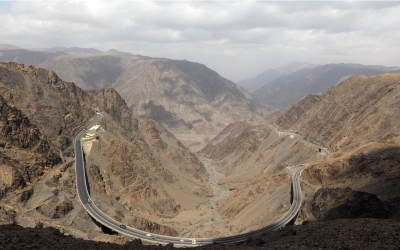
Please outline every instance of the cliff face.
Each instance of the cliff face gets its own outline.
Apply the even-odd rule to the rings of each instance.
[[[84,138],[84,147],[90,189],[93,200],[103,211],[129,225],[139,225],[141,229],[163,234],[178,235],[182,229],[164,221],[160,218],[172,218],[179,215],[184,209],[189,211],[199,204],[204,203],[210,191],[207,181],[209,177],[202,163],[170,133],[161,125],[144,117],[133,114],[117,91],[110,89],[84,91],[72,83],[62,81],[54,72],[13,63],[1,63],[0,68],[0,153],[1,157],[0,172],[0,208],[5,211],[4,221],[10,220],[7,216],[12,215],[12,222],[25,226],[35,226],[39,222],[50,225],[57,225],[76,236],[103,240],[101,231],[83,210],[76,196],[73,141],[75,136],[94,115],[95,110],[100,111],[104,117],[97,131]],[[178,194],[173,190],[180,190]]]

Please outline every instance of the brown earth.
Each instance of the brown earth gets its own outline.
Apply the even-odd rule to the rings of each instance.
[[[229,126],[213,139],[199,154],[211,159],[217,171],[221,173],[217,183],[228,190],[226,195],[219,198],[217,203],[220,216],[225,219],[240,232],[250,231],[270,224],[281,217],[290,206],[290,181],[291,171],[286,167],[307,163],[315,160],[321,156],[317,147],[302,141],[291,135],[276,130],[271,126],[266,124],[260,119],[253,119],[247,122],[238,122]]]
[[[298,103],[274,114],[270,119],[274,120],[277,126],[283,130],[296,131],[304,136],[308,140],[327,147],[335,152],[343,149],[347,150],[357,148],[370,142],[386,141],[396,144],[399,136],[400,114],[400,87],[399,83],[400,79],[400,74],[385,74],[371,77],[359,76],[355,76],[331,88],[326,92],[320,95],[309,95]]]
[[[309,95],[301,101],[265,118],[254,118],[250,121],[231,124],[212,140],[199,154],[216,161],[218,170],[227,176],[218,181],[222,184],[228,183],[227,187],[232,186],[232,195],[219,202],[219,209],[231,219],[240,214],[244,207],[253,206],[256,199],[271,199],[272,195],[266,196],[261,192],[253,192],[258,188],[265,188],[269,192],[274,189],[270,186],[283,185],[284,181],[271,179],[272,175],[283,174],[282,170],[285,165],[293,165],[305,163],[309,166],[302,172],[301,182],[303,204],[296,223],[300,223],[305,220],[328,220],[340,218],[357,218],[362,217],[385,218],[399,218],[400,198],[398,181],[400,177],[399,161],[400,149],[399,131],[400,113],[400,74],[386,74],[371,77],[355,76],[333,87],[321,95]],[[333,153],[328,156],[319,150],[317,144],[327,148]],[[268,211],[273,204],[279,204],[279,200],[273,202],[265,203],[263,209]],[[256,209],[248,214],[254,214],[261,211]],[[300,135],[304,140],[296,139]]]
[[[195,155],[190,152],[169,132],[161,125],[142,116],[132,114],[125,102],[115,90],[109,89],[94,91],[84,91],[72,83],[64,82],[53,72],[13,63],[1,63],[0,68],[0,120],[1,124],[0,151],[1,161],[0,170],[0,209],[4,212],[1,217],[1,224],[13,222],[24,227],[34,227],[40,224],[57,227],[74,236],[88,239],[105,240],[119,240],[113,236],[104,235],[99,227],[84,211],[76,195],[73,140],[78,131],[94,116],[94,109],[103,113],[103,119],[97,132],[89,133],[84,140],[88,176],[93,200],[104,212],[128,225],[159,234],[178,235],[183,231],[182,227],[189,227],[190,218],[179,224],[173,223],[173,218],[187,212],[196,213],[196,207],[205,202],[212,193],[208,183],[209,175],[203,165]]]
[[[99,227],[82,208],[76,196],[72,141],[75,135],[94,115],[94,110],[100,110],[104,117],[97,130],[91,130],[83,139],[89,181],[93,202],[106,213],[125,224],[155,233],[191,237],[209,237],[235,234],[259,228],[272,222],[286,212],[290,204],[290,165],[308,164],[302,175],[303,205],[295,223],[311,220],[329,220],[339,218],[375,217],[380,218],[399,218],[399,141],[398,118],[400,75],[393,74],[374,77],[354,77],[332,88],[321,96],[311,95],[300,102],[266,118],[254,118],[250,121],[231,124],[216,137],[200,152],[201,160],[187,149],[163,126],[142,116],[132,114],[122,97],[114,90],[83,91],[72,83],[63,82],[51,71],[10,63],[0,65],[0,84],[2,133],[0,139],[4,146],[0,148],[2,157],[0,213],[2,224],[14,223],[25,227],[50,226],[59,228],[65,233],[81,238],[125,243],[128,239],[102,233]],[[333,153],[327,157],[315,144],[328,147]]]
[[[398,249],[400,242],[400,222],[395,220],[364,219],[358,219],[346,220],[342,219],[326,222],[314,222],[296,226],[288,226],[280,230],[262,235],[260,238],[256,238],[243,243],[236,244],[203,246],[196,249],[278,249]],[[0,248],[5,249],[54,249],[56,245],[56,249],[150,249],[173,249],[173,246],[156,246],[142,245],[141,240],[136,240],[123,244],[118,244],[89,241],[74,238],[65,234],[54,228],[24,228],[14,225],[4,225],[0,227]]]
[[[245,90],[237,86],[232,82],[220,76],[215,72],[204,65],[183,60],[173,60],[158,58],[153,58],[117,53],[71,53],[64,51],[67,53],[49,54],[36,52],[36,57],[43,57],[43,60],[38,61],[33,65],[55,71],[62,79],[75,82],[78,86],[84,89],[95,90],[105,88],[113,88],[118,91],[125,100],[128,106],[133,112],[158,121],[174,134],[216,134],[231,122],[248,119],[255,115],[259,115],[266,112],[262,105]],[[26,61],[30,58],[30,51],[26,50]],[[17,53],[17,51],[6,51],[10,54]],[[18,58],[9,55],[9,59]]]
[[[323,94],[319,95],[310,95],[295,105],[273,115],[275,122],[281,129],[298,132],[311,141],[329,148],[333,154],[310,165],[304,172],[302,176],[307,196],[300,219],[324,219],[365,217],[386,218],[399,218],[400,198],[398,180],[400,176],[399,160],[400,148],[399,131],[400,119],[400,74],[384,74],[371,77],[355,76],[333,87]],[[367,206],[368,201],[372,203]]]
[[[5,46],[0,52],[0,61],[7,62],[11,61],[44,68],[55,72],[64,80],[73,82],[82,89],[95,90],[106,88],[113,88],[119,92],[133,112],[159,122],[174,134],[195,135],[190,141],[182,140],[182,143],[195,153],[203,142],[203,139],[195,137],[201,134],[205,138],[215,135],[232,122],[249,119],[255,115],[261,115],[269,113],[258,100],[252,97],[249,92],[230,81],[220,76],[214,71],[201,64],[182,60],[173,60],[162,58],[153,58],[112,50],[105,52],[94,49],[76,48],[60,48],[36,50],[14,49]]]

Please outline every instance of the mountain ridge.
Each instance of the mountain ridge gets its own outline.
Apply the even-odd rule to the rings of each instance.
[[[214,134],[233,121],[250,118],[253,114],[260,114],[262,109],[260,104],[244,91],[239,89],[231,82],[221,77],[215,72],[201,64],[184,61],[165,59],[145,59],[139,58],[134,60],[123,57],[103,56],[92,58],[84,58],[80,59],[89,70],[76,75],[72,80],[78,83],[86,85],[89,89],[101,87],[112,87],[119,91],[127,102],[129,107],[135,112],[145,115],[160,122],[174,133],[195,133]],[[58,59],[56,62],[50,61],[46,64],[41,64],[42,67],[57,69],[65,68],[57,65],[65,64]],[[71,61],[67,64],[74,64],[75,58]],[[108,72],[106,77],[100,77]],[[93,67],[97,62],[101,64]],[[69,71],[75,71],[72,67]],[[64,79],[67,74],[63,74]],[[94,71],[90,72],[91,67]]]
[[[292,61],[280,67],[276,68],[268,69],[263,72],[252,78],[247,79],[243,80],[237,82],[238,85],[246,89],[251,92],[255,91],[263,85],[268,82],[288,74],[290,74],[303,69],[308,68],[312,68],[318,66],[318,65],[311,64],[303,62]]]
[[[98,130],[88,133],[83,140],[87,173],[92,199],[105,213],[127,225],[132,225],[139,229],[162,234],[175,235],[183,233],[189,222],[184,218],[180,226],[163,220],[173,218],[183,213],[195,213],[196,207],[212,195],[208,182],[209,174],[196,156],[190,152],[168,131],[161,125],[154,121],[132,113],[123,99],[114,89],[107,89],[87,91],[81,89],[73,83],[61,80],[54,72],[14,63],[0,63],[0,76],[1,146],[0,183],[0,210],[4,209],[9,214],[14,214],[13,221],[17,224],[27,227],[35,227],[39,222],[48,225],[59,226],[73,235],[93,239],[97,237],[101,240],[107,237],[83,210],[76,195],[75,178],[73,164],[74,154],[73,141],[75,136],[94,115],[95,110],[102,112],[103,119]]]
[[[283,108],[291,103],[295,103],[297,102],[309,94],[315,93],[313,94],[321,93],[327,90],[332,86],[354,75],[362,75],[369,76],[382,74],[391,71],[397,72],[398,68],[378,66],[373,66],[353,64],[328,64],[309,69],[304,69],[293,73],[270,81],[259,88],[254,93],[255,96],[266,104],[270,110],[279,109]]]
[[[113,88],[117,90],[126,101],[131,110],[140,115],[144,115],[161,123],[175,134],[192,134],[197,136],[201,139],[183,141],[187,146],[192,147],[194,151],[204,146],[203,137],[208,137],[216,134],[231,122],[249,119],[253,116],[268,113],[260,102],[254,98],[245,90],[237,86],[232,82],[222,77],[216,72],[199,63],[190,62],[186,60],[174,60],[162,58],[152,58],[111,51],[104,53],[89,54],[90,50],[83,49],[79,50],[89,53],[69,53],[78,50],[73,48],[60,50],[58,48],[49,52],[21,50],[17,51],[11,50],[2,52],[0,60],[24,62],[55,71],[63,79],[74,82],[80,87],[88,89]]]
[[[264,187],[266,182],[270,188],[283,183],[277,178],[286,165],[308,164],[307,168],[303,171],[301,185],[304,202],[295,223],[301,223],[308,220],[331,220],[341,218],[360,218],[364,217],[387,218],[399,218],[400,197],[398,196],[399,186],[396,181],[400,175],[399,162],[400,142],[399,138],[400,104],[400,73],[387,73],[375,76],[353,76],[319,95],[311,94],[295,104],[290,105],[264,118],[254,118],[248,121],[231,124],[218,135],[203,149],[198,153],[217,162],[219,170],[227,176],[219,182],[234,188],[232,196],[243,198],[248,190]],[[235,219],[234,211],[241,213],[242,206],[251,207],[253,201],[263,197],[263,192],[252,191],[251,195],[237,203],[233,200],[221,204],[221,209],[230,211],[230,218]],[[319,148],[287,135],[287,132],[294,133],[305,140],[328,148],[332,154],[328,156]],[[276,177],[268,182],[262,180],[265,173]],[[235,204],[230,208],[227,204]]]

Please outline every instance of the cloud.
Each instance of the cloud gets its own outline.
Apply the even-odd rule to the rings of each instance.
[[[329,2],[273,2],[243,1],[222,2],[216,1],[204,2],[194,1],[162,2],[144,1],[54,1],[50,2],[34,1],[17,1],[13,2],[0,2],[0,17],[1,43],[13,44],[24,48],[67,46],[92,47],[104,50],[115,49],[151,56],[190,60],[205,64],[229,79],[237,80],[253,76],[268,68],[278,66],[292,60],[304,61],[315,63],[350,62],[392,65],[399,65],[400,15],[400,2],[369,2],[351,1]]]

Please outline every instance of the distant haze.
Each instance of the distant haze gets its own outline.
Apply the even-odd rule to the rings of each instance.
[[[14,1],[8,2],[0,1],[1,33],[0,44],[10,44],[25,48],[78,47],[93,48],[105,51],[112,49],[154,57],[162,57],[174,59],[184,59],[204,64],[216,71],[222,76],[234,81],[253,77],[269,68],[275,68],[294,60],[315,64],[346,63],[374,64],[388,66],[399,66],[400,38],[400,2],[341,1],[337,2],[264,2],[242,1],[227,2],[211,1],[204,2],[182,1],[173,2],[165,1],[128,2],[92,1]]]

